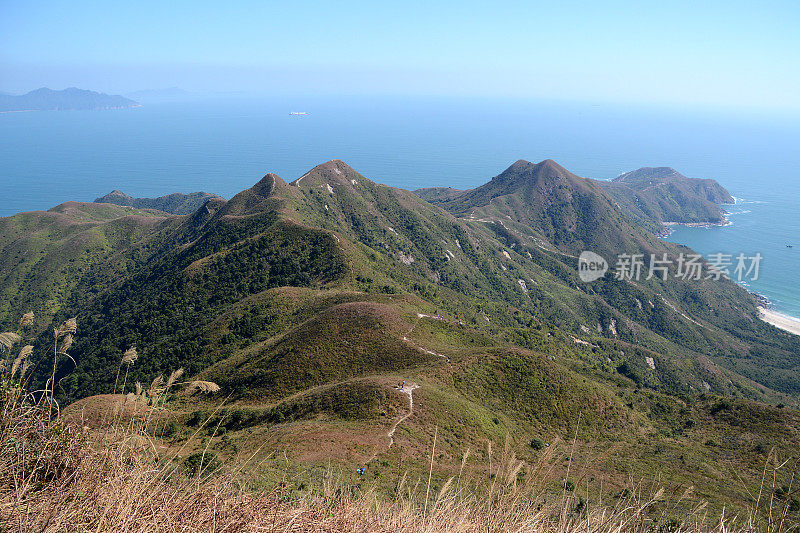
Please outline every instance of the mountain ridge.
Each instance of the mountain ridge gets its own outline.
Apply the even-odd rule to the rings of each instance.
[[[445,187],[435,187],[418,189],[413,192],[423,199],[457,213],[463,214],[462,203],[467,202],[474,209],[477,195],[486,193],[487,188],[493,188],[492,197],[510,194],[502,188],[518,186],[520,180],[530,179],[537,180],[548,176],[552,179],[565,179],[565,183],[578,184],[585,180],[600,187],[636,224],[659,236],[669,231],[665,228],[670,224],[724,224],[726,220],[722,205],[736,202],[729,192],[713,179],[688,178],[671,167],[644,167],[622,174],[612,180],[594,180],[577,176],[562,167],[553,160],[548,159],[535,164],[524,160],[518,160],[489,182],[475,189],[461,190]],[[483,197],[483,205],[489,203],[489,199]]]
[[[220,199],[222,198],[212,193],[202,192],[197,192],[185,194],[181,193],[173,193],[155,198],[135,198],[119,190],[115,189],[109,193],[94,200],[94,203],[107,203],[144,209],[154,209],[166,212],[165,213],[186,215],[194,212],[211,199]]]
[[[647,235],[634,232],[629,221],[615,212],[612,200],[594,180],[579,177],[552,160],[548,159],[535,164],[525,160],[518,160],[486,184],[446,200],[437,202],[439,206],[458,216],[478,220],[498,220],[505,224],[514,223],[534,229],[541,238],[563,251],[580,252],[579,248],[590,249],[602,254],[637,249],[658,250],[662,248],[659,242]],[[613,220],[607,218],[611,214]]]
[[[613,491],[623,490],[628,476],[618,465],[656,466],[707,491],[715,485],[734,486],[727,459],[708,459],[711,438],[720,454],[737,454],[737,471],[750,485],[760,479],[761,442],[775,442],[782,454],[800,450],[792,416],[774,404],[800,405],[800,342],[758,320],[754,298],[730,280],[617,279],[609,274],[589,284],[579,280],[576,254],[590,237],[614,252],[615,242],[674,256],[689,249],[655,239],[626,215],[595,182],[578,177],[554,163],[517,162],[448,212],[408,191],[375,183],[337,159],[318,165],[290,183],[271,172],[228,201],[214,197],[186,216],[100,203],[63,204],[51,212],[25,213],[0,219],[0,285],[4,291],[0,325],[12,324],[18,309],[36,309],[37,353],[51,347],[52,323],[76,316],[80,327],[69,355],[56,366],[62,402],[77,401],[112,389],[121,353],[136,345],[140,358],[129,369],[128,382],[151,383],[159,374],[183,367],[188,378],[211,379],[221,385],[227,411],[210,425],[226,429],[226,439],[208,434],[214,453],[233,456],[230,443],[250,447],[259,439],[272,454],[289,441],[288,460],[305,464],[332,459],[349,466],[370,462],[377,478],[389,482],[381,461],[415,464],[438,431],[437,462],[457,469],[464,450],[511,442],[518,454],[535,461],[534,438],[553,442],[578,437],[578,449],[609,448],[610,460],[603,464]],[[358,439],[379,443],[398,414],[393,385],[406,380],[415,382],[414,412],[394,435],[395,447],[363,446]],[[197,409],[217,410],[220,399],[177,398],[176,425],[185,434]],[[554,231],[558,216],[587,238],[569,239]],[[34,370],[34,383],[47,381],[52,364]],[[745,491],[731,488],[724,501],[746,502]],[[695,472],[710,460],[716,469],[707,478]],[[771,426],[753,424],[756,419],[770,419]]]
[[[333,160],[317,166],[289,184],[272,173],[230,200],[213,199],[184,219],[160,226],[174,235],[159,237],[164,242],[149,250],[162,248],[169,257],[169,242],[180,243],[180,254],[191,258],[192,272],[221,258],[234,256],[224,249],[242,238],[242,246],[251,246],[246,237],[252,227],[280,227],[283,232],[309,231],[328,236],[348,258],[345,279],[363,288],[379,286],[385,291],[404,291],[408,283],[425,292],[432,290],[447,293],[452,305],[465,306],[474,298],[485,299],[498,313],[494,319],[509,325],[515,323],[499,311],[510,304],[521,314],[549,322],[554,321],[582,336],[590,315],[603,317],[592,328],[631,343],[646,330],[655,326],[658,336],[666,335],[668,345],[688,336],[706,347],[716,335],[728,335],[717,327],[700,326],[708,318],[702,304],[678,311],[689,290],[699,302],[709,301],[707,291],[717,292],[715,303],[718,312],[756,314],[753,299],[733,284],[711,285],[707,282],[679,287],[683,294],[668,284],[651,282],[634,290],[645,291],[635,298],[637,302],[651,301],[652,316],[642,317],[640,303],[630,309],[630,301],[601,294],[605,291],[619,292],[625,285],[610,279],[590,292],[572,285],[570,297],[554,297],[575,273],[572,257],[587,243],[582,240],[557,240],[540,226],[529,226],[530,206],[494,194],[498,185],[505,194],[531,193],[539,205],[547,205],[541,191],[552,191],[551,205],[570,207],[575,222],[585,225],[586,214],[573,209],[580,194],[589,195],[589,216],[592,236],[608,236],[605,248],[611,252],[616,244],[677,255],[681,248],[649,237],[645,232],[631,225],[593,181],[577,177],[551,161],[536,165],[521,159],[477,192],[478,202],[461,218],[423,202],[410,192],[373,183],[339,160]],[[483,220],[472,209],[494,205],[500,198],[503,217],[491,211]],[[674,314],[676,322],[665,329],[659,323],[658,313]],[[533,293],[547,312],[530,308]],[[204,249],[203,240],[214,246],[196,257],[191,249]],[[608,212],[595,218],[593,212],[602,208]],[[688,357],[695,350],[678,349]],[[544,218],[554,227],[553,217]],[[551,255],[556,248],[564,255]],[[209,231],[219,235],[209,240]],[[575,183],[577,191],[566,187]]]

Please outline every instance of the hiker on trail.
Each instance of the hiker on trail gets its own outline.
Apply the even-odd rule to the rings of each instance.
[[[401,389],[402,387],[404,390],[405,386],[405,382],[406,384],[405,380],[403,380],[401,385]]]
[[[357,471],[358,475],[362,475],[364,474],[366,469],[363,467],[361,467],[357,469]]]

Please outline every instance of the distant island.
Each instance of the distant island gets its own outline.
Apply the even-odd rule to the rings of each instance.
[[[28,92],[23,95],[16,95],[0,94],[0,112],[40,111],[45,110],[90,110],[131,108],[142,106],[137,102],[119,95],[113,95],[71,87],[63,90],[53,90],[45,87]]]
[[[175,193],[155,198],[134,198],[119,190],[115,190],[93,201],[96,203],[107,203],[125,206],[129,206],[141,209],[153,209],[163,211],[167,213],[182,215],[193,213],[211,199],[218,199],[222,198],[212,193],[202,192],[196,192],[187,194]]]

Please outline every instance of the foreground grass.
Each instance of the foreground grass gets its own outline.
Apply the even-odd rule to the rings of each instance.
[[[559,495],[545,489],[552,484],[553,453],[545,452],[537,464],[524,464],[506,450],[496,453],[489,478],[479,490],[468,490],[460,473],[448,480],[438,492],[431,491],[430,478],[412,481],[402,476],[392,497],[380,496],[374,490],[346,480],[344,474],[331,468],[316,484],[297,494],[284,481],[257,490],[249,473],[259,466],[245,460],[237,466],[223,465],[218,468],[202,456],[193,466],[158,452],[146,429],[153,421],[158,402],[130,401],[115,413],[102,433],[92,433],[75,420],[57,417],[46,395],[36,402],[12,381],[3,381],[0,453],[0,531],[41,532],[111,531],[116,532],[298,531],[363,532],[505,531],[558,532],[657,531],[778,531],[791,529],[779,508],[758,522],[752,517],[711,517],[702,503],[678,520],[651,511],[663,498],[660,490],[645,496],[632,490],[610,505],[585,500],[566,486]],[[435,440],[429,454],[435,455]]]

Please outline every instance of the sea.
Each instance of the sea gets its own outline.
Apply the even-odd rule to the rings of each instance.
[[[605,180],[643,166],[671,166],[688,177],[715,178],[738,199],[729,207],[729,226],[697,228],[675,227],[668,239],[688,245],[702,254],[762,255],[758,279],[748,281],[748,288],[767,297],[778,311],[800,318],[800,113],[737,109],[580,103],[533,100],[426,97],[318,96],[249,96],[228,94],[144,101],[142,107],[118,110],[0,113],[0,216],[50,208],[67,200],[92,201],[116,188],[136,197],[152,197],[177,192],[209,191],[228,198],[272,172],[289,182],[319,163],[339,158],[373,181],[408,189],[437,186],[471,188],[484,183],[520,158],[536,162],[550,157],[579,176]]]

